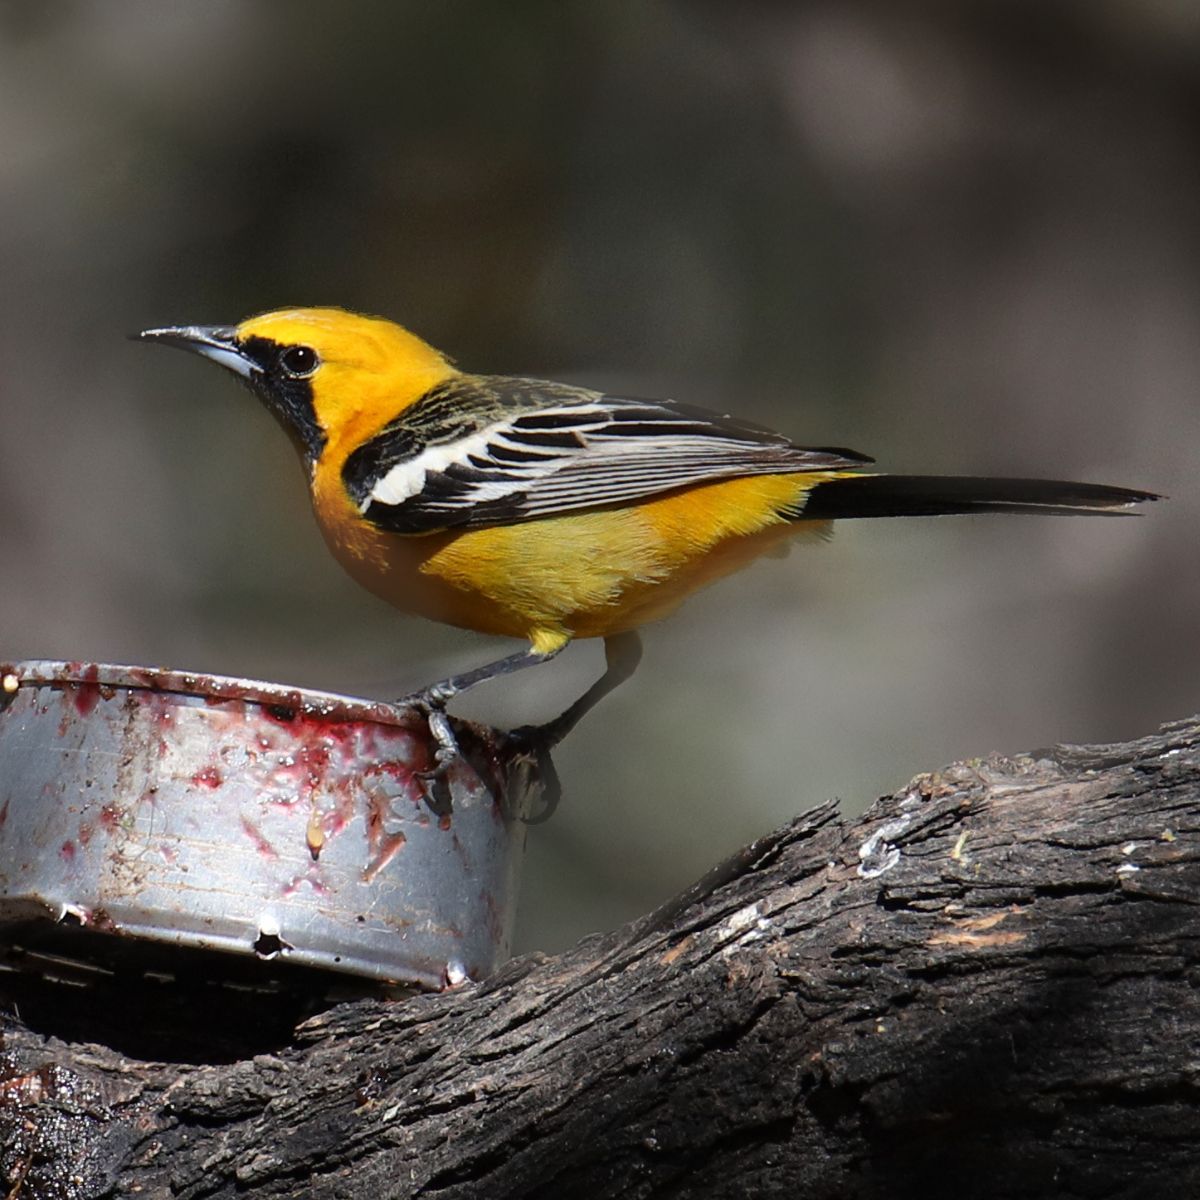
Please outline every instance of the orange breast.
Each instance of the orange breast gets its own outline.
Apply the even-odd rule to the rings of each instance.
[[[810,487],[834,474],[762,476],[718,482],[634,506],[581,513],[487,529],[414,537],[384,533],[362,521],[336,476],[319,475],[313,486],[317,518],[334,555],[356,580],[400,609],[482,632],[524,638],[546,651],[573,637],[603,636],[630,629],[669,613],[690,594],[755,559],[801,531],[824,531],[822,523],[793,521]]]

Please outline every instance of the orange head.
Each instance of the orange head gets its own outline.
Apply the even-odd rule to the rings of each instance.
[[[354,446],[372,435],[436,384],[458,373],[441,353],[404,328],[385,319],[354,314],[338,308],[297,308],[273,311],[247,319],[237,326],[181,326],[151,329],[138,335],[141,339],[159,341],[196,352],[231,370],[249,385],[297,443],[310,469],[330,445]]]

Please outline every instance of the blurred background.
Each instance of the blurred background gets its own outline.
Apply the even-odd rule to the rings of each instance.
[[[590,717],[556,756],[567,794],[554,820],[532,830],[519,943],[552,950],[662,902],[740,844],[831,796],[852,810],[955,757],[1136,736],[1200,708],[1196,459],[1200,436],[1200,8],[1191,0],[840,0],[721,4],[690,0],[390,3],[245,0],[0,0],[0,658],[51,657],[171,665],[389,697],[517,647],[398,615],[345,579],[319,541],[289,444],[246,392],[211,366],[124,339],[150,324],[230,322],[277,305],[335,304],[397,318],[472,369],[544,376],[729,409],[810,443],[854,446],[895,471],[1059,476],[1158,489],[1173,497],[1138,520],[980,518],[846,524],[832,543],[759,564],[648,631],[641,673]],[[506,725],[554,714],[600,671],[600,646],[581,642],[553,665],[475,694],[459,709]]]

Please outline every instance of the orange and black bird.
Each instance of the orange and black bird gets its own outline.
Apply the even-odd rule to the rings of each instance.
[[[402,610],[485,633],[525,639],[528,649],[432,685],[415,697],[437,715],[452,696],[479,682],[554,657],[574,638],[606,638],[610,672],[591,694],[593,702],[637,665],[637,627],[671,613],[688,595],[801,534],[826,531],[834,519],[984,513],[1113,513],[1157,498],[1153,493],[1104,485],[1049,480],[879,474],[864,469],[874,460],[845,448],[807,448],[758,425],[676,401],[637,399],[540,379],[468,373],[410,331],[390,321],[333,308],[296,308],[265,313],[233,326],[176,326],[146,330],[139,338],[184,348],[217,362],[247,383],[289,434],[302,460],[319,526],[334,556],[356,580]]]

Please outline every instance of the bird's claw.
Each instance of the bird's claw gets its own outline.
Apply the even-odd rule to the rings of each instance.
[[[418,699],[428,707],[444,709],[445,705],[458,694],[458,689],[448,681],[444,681],[431,684],[421,691],[415,694],[414,699]]]
[[[511,731],[509,735],[511,747],[525,752],[541,788],[541,807],[538,813],[524,817],[527,824],[539,824],[549,819],[556,809],[561,798],[561,784],[551,756],[551,751],[556,743],[552,721],[549,726],[525,725]]]
[[[447,713],[443,707],[431,705],[427,710],[427,724],[431,735],[437,744],[434,773],[439,775],[443,774],[455,760],[461,757],[461,749]]]
[[[451,766],[462,757],[461,749],[445,707],[446,702],[455,693],[435,685],[397,701],[400,706],[418,709],[425,716],[429,733],[435,745],[432,767],[414,774],[425,790],[427,800],[435,811],[441,812],[449,810],[449,795],[445,777]]]
[[[449,717],[445,709],[446,702],[455,694],[452,690],[448,694],[436,684],[429,687],[405,697],[396,702],[398,706],[418,709],[425,716],[430,734],[437,744],[435,755],[440,773],[462,754]]]

